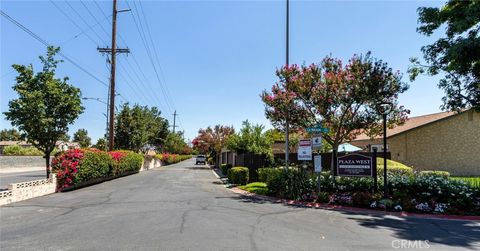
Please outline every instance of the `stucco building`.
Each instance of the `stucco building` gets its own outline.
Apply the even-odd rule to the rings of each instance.
[[[468,110],[459,113],[445,112],[409,118],[403,125],[387,130],[388,143],[387,148],[391,153],[392,159],[413,167],[417,170],[445,170],[456,176],[463,176],[480,175],[480,113],[472,110]],[[371,150],[375,148],[382,150],[382,142],[380,137],[372,139],[365,135],[359,135],[351,144],[366,150]]]

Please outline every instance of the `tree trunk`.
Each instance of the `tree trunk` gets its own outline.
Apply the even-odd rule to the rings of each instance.
[[[44,156],[46,160],[46,175],[47,179],[50,178],[50,153],[52,152],[45,153],[45,156]]]

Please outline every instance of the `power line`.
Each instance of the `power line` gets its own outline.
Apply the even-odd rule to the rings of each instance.
[[[164,89],[162,82],[161,82],[157,68],[155,65],[152,54],[149,48],[144,29],[138,13],[136,13],[138,17],[138,22],[137,24],[137,20],[133,14],[133,10],[131,13],[136,27],[141,37],[142,42],[147,52],[148,57],[153,68],[155,73],[156,78],[159,83],[162,92],[165,97],[167,96]],[[167,99],[165,99],[165,103],[167,104],[167,108],[169,109],[169,114],[173,110],[170,105]],[[135,2],[133,2],[136,12],[138,12],[138,9]],[[131,8],[127,0],[127,5]]]
[[[11,17],[2,10],[0,10],[2,16],[3,16],[12,23],[14,24],[21,29],[41,43],[45,45],[47,47],[51,45],[51,44],[46,41],[42,38],[33,32],[17,21]],[[58,54],[66,60],[71,63],[85,73],[102,84],[108,87],[108,84],[101,80],[83,67],[67,56],[63,53],[62,52],[58,52]]]
[[[161,66],[156,47],[151,34],[148,22],[147,21],[142,2],[140,0],[139,3],[142,15],[145,21],[146,28],[150,39],[151,45],[153,48],[154,53],[160,72],[160,74],[162,78],[164,87],[165,87],[166,97],[173,107],[175,107],[175,105],[172,99],[171,98],[168,88],[168,86],[166,83],[162,67]]]
[[[125,61],[126,61],[132,71],[139,81],[139,82],[146,91],[147,89],[147,94],[151,94],[149,95],[143,95],[146,97],[152,98],[151,101],[154,101],[153,104],[156,103],[159,107],[163,106],[161,101],[160,100],[157,95],[154,94],[155,90],[150,87],[152,86],[148,85],[144,84],[144,83],[139,76],[139,75],[132,65],[128,59],[127,57]],[[142,69],[139,65],[137,60],[136,59],[135,54],[131,53],[132,57],[140,73],[144,78],[147,84],[149,81]],[[93,1],[96,6],[104,16],[106,18],[106,14],[97,2],[98,1]],[[122,43],[127,44],[122,35],[118,34],[120,39]],[[133,79],[128,72],[124,69],[127,74],[130,78],[130,79],[134,80]],[[152,89],[152,92],[148,91],[148,89]]]

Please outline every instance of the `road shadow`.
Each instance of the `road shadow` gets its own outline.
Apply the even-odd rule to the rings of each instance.
[[[190,167],[187,167],[187,169],[196,170],[211,170],[211,169],[210,167],[202,166],[194,166]]]
[[[411,217],[393,217],[386,215],[375,215],[364,213],[363,215],[368,215],[370,218],[361,218],[347,217],[351,220],[357,221],[360,226],[376,229],[387,229],[391,230],[396,238],[403,240],[427,240],[431,243],[436,243],[446,245],[453,247],[462,247],[476,250],[480,250],[480,224],[474,221],[456,220],[434,219]],[[351,212],[344,212],[343,210],[342,214],[356,216],[361,215],[363,213]]]
[[[374,229],[388,229],[392,231],[394,237],[400,240],[423,241],[427,240],[431,244],[442,244],[452,247],[461,247],[476,250],[480,250],[480,223],[476,221],[460,220],[435,219],[431,218],[409,217],[397,217],[384,214],[380,210],[378,213],[372,212],[355,212],[339,209],[325,209],[335,211],[346,216],[346,219],[355,221],[361,226]],[[286,203],[284,201],[266,197],[261,199],[257,196],[241,195],[222,197],[223,198],[229,198],[243,203],[264,204],[280,204],[289,208],[310,208],[305,205],[294,205]]]

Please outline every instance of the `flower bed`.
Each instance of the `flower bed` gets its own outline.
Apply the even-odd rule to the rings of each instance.
[[[388,198],[382,198],[383,186],[383,178],[379,176],[377,193],[372,193],[373,179],[367,178],[333,177],[327,171],[320,176],[322,194],[317,194],[317,176],[293,168],[286,170],[279,168],[259,169],[259,180],[267,183],[268,194],[282,198],[305,201],[327,202],[332,205],[339,205],[374,208],[385,210],[430,213],[447,214],[480,215],[480,190],[462,180],[453,180],[444,172],[431,172],[413,173],[401,171],[389,172],[388,177]]]
[[[57,190],[62,191],[83,186],[83,185],[96,183],[128,174],[134,173],[139,171],[143,163],[143,156],[134,152],[126,151],[122,151],[106,152],[95,149],[74,149],[60,153],[53,159],[51,164],[52,170],[56,174],[57,180]]]
[[[163,154],[157,154],[156,157],[157,158],[161,160],[163,166],[164,165],[168,165],[176,163],[192,158],[192,155],[184,155],[165,153],[161,153]]]

